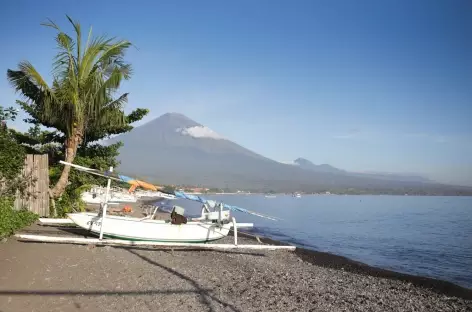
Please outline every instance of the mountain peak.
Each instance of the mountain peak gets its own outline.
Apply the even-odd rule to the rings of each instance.
[[[295,159],[294,162],[296,164],[301,166],[306,165],[310,166],[314,166],[314,164],[310,161],[304,158],[298,157],[300,158]]]
[[[173,112],[169,112],[160,116],[152,122],[158,123],[164,126],[166,126],[169,131],[175,131],[175,132],[185,136],[189,136],[195,138],[225,139],[223,137],[211,129],[198,123],[184,115],[180,113]]]
[[[164,114],[150,122],[156,122],[165,123],[173,126],[176,125],[183,127],[201,126],[200,124],[184,115],[180,113],[174,112],[170,112]]]
[[[181,113],[175,112],[167,112],[169,113],[165,113],[158,118],[180,118],[189,119],[188,117]]]

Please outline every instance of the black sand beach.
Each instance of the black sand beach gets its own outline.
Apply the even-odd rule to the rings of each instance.
[[[472,311],[472,290],[460,287],[451,283],[422,277],[413,276],[376,268],[336,255],[299,248],[295,251],[218,251],[184,250],[164,248],[130,248],[20,242],[13,237],[0,244],[0,311],[203,311]],[[21,231],[25,233],[56,236],[67,236],[88,237],[88,232],[76,228],[33,225]],[[268,244],[277,245],[282,243],[264,238],[257,240],[249,234],[239,233],[239,244]],[[142,208],[139,203],[132,205],[134,216],[142,216]],[[232,243],[234,238],[230,235],[217,243]],[[160,218],[168,218],[168,213],[160,213]],[[122,209],[124,204],[109,211]]]
[[[128,248],[21,242],[11,238],[0,245],[0,311],[245,311],[472,311],[472,291],[445,282],[405,275],[378,269],[337,256],[300,249],[295,252],[283,251],[270,251],[254,252],[181,250],[164,248]],[[72,235],[70,229],[33,225],[23,232],[49,235]],[[240,237],[240,243],[258,244],[253,238]],[[230,244],[234,238],[229,236],[222,241]]]

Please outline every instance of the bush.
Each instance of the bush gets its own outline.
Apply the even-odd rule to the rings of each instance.
[[[57,217],[62,217],[60,218],[66,217],[66,213],[77,212],[81,212],[85,211],[86,206],[85,202],[81,200],[81,193],[90,189],[92,186],[85,185],[73,190],[68,187],[66,190],[56,202],[56,211]]]
[[[28,211],[24,210],[17,211],[13,209],[13,198],[9,197],[0,197],[0,238],[6,237],[11,235],[17,230],[29,225],[38,219],[38,215]]]
[[[17,190],[24,191],[23,185],[25,181],[19,176],[24,165],[25,153],[24,148],[12,138],[7,129],[0,129],[0,196],[8,196],[14,194]]]

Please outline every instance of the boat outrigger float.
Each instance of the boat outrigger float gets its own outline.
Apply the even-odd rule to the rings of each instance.
[[[277,220],[277,218],[242,208],[221,203],[192,194],[176,191],[172,193],[165,192],[162,187],[125,176],[113,171],[112,167],[107,171],[101,171],[61,161],[60,163],[88,173],[108,178],[104,202],[101,206],[101,211],[97,213],[83,212],[67,214],[68,219],[56,219],[40,218],[41,224],[58,225],[73,224],[100,237],[98,238],[59,237],[19,234],[15,236],[21,240],[62,243],[105,245],[138,246],[185,247],[207,249],[283,249],[294,250],[296,246],[250,245],[238,245],[237,238],[237,229],[244,227],[252,227],[253,223],[237,223],[234,217],[230,215],[230,211],[238,211],[273,220]],[[196,218],[186,218],[182,207],[174,206],[171,213],[171,220],[153,220],[158,208],[157,205],[151,214],[143,218],[126,217],[107,215],[107,208],[111,203],[109,199],[111,180],[124,182],[150,190],[158,190],[165,194],[170,194],[180,198],[196,201],[202,203],[201,216]],[[234,235],[234,244],[208,244],[208,242],[217,240],[227,236],[232,227]]]

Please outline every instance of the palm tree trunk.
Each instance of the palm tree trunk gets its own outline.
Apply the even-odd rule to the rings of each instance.
[[[65,144],[66,150],[65,148],[66,154],[65,161],[71,163],[74,161],[78,147],[81,141],[81,133],[78,131],[74,131],[75,135],[72,136],[66,140]],[[69,173],[71,168],[70,166],[64,166],[60,177],[58,181],[54,187],[51,191],[51,198],[55,199],[59,198],[64,192],[68,182]]]
[[[55,200],[52,191],[52,189],[49,189],[48,193],[49,195],[50,208],[50,212],[53,218],[57,217],[57,212]]]

